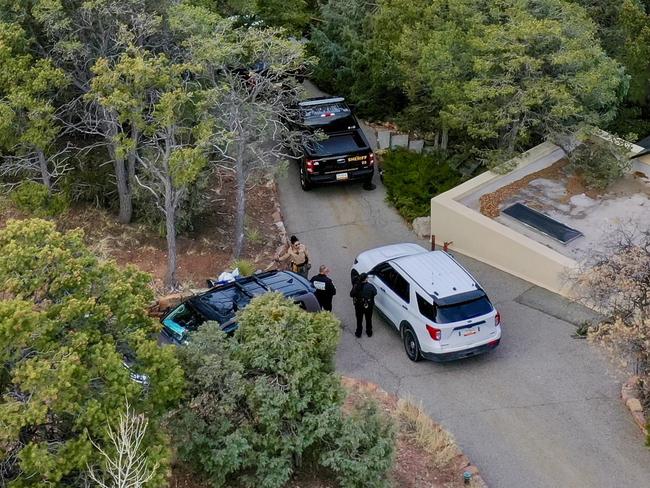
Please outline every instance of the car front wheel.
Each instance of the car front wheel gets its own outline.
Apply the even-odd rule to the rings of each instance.
[[[403,341],[406,354],[411,361],[417,362],[422,359],[419,343],[417,337],[415,333],[410,326],[406,326],[403,331]]]

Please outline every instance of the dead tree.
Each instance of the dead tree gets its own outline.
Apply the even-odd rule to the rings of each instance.
[[[147,449],[143,447],[143,441],[145,437],[148,425],[148,420],[144,415],[133,412],[127,401],[125,412],[121,412],[117,428],[107,427],[107,436],[110,443],[110,448],[104,448],[91,439],[92,444],[101,456],[103,466],[101,471],[94,467],[89,467],[89,477],[101,488],[142,488],[155,476],[159,467],[158,463],[151,465],[147,456]]]

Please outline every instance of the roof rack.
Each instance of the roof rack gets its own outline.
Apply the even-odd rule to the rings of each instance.
[[[308,100],[301,102],[299,102],[299,106],[306,107],[326,104],[331,103],[340,103],[346,100],[342,97],[334,97],[330,98],[324,98]]]

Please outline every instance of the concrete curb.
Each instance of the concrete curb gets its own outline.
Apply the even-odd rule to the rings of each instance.
[[[343,385],[346,389],[355,389],[386,398],[396,405],[399,399],[398,396],[387,392],[376,384],[368,381],[350,377],[342,376],[341,381]],[[480,475],[478,467],[472,464],[467,456],[458,447],[460,454],[457,459],[462,468],[458,474],[461,480],[464,473],[469,471],[472,475],[471,482],[471,486],[475,488],[487,488],[487,484]]]
[[[630,412],[635,422],[646,437],[648,434],[647,423],[640,400],[639,387],[640,378],[636,374],[627,380],[622,386],[621,391],[621,399]]]

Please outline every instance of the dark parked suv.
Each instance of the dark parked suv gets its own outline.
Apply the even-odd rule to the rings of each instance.
[[[309,190],[316,184],[332,183],[356,180],[371,183],[374,171],[374,154],[353,113],[342,97],[320,97],[306,100],[300,103],[300,129],[312,135],[302,146],[301,152],[298,156],[300,183],[303,190]]]
[[[185,343],[188,332],[193,331],[207,321],[213,321],[219,323],[222,330],[229,334],[234,332],[238,325],[236,321],[236,313],[243,308],[255,297],[268,292],[274,291],[282,293],[306,310],[312,312],[320,311],[320,307],[314,294],[315,290],[309,281],[299,275],[289,271],[269,271],[255,274],[249,277],[238,278],[233,282],[218,284],[205,292],[191,297],[167,313],[161,320],[163,326],[162,337],[165,342],[179,344]]]

